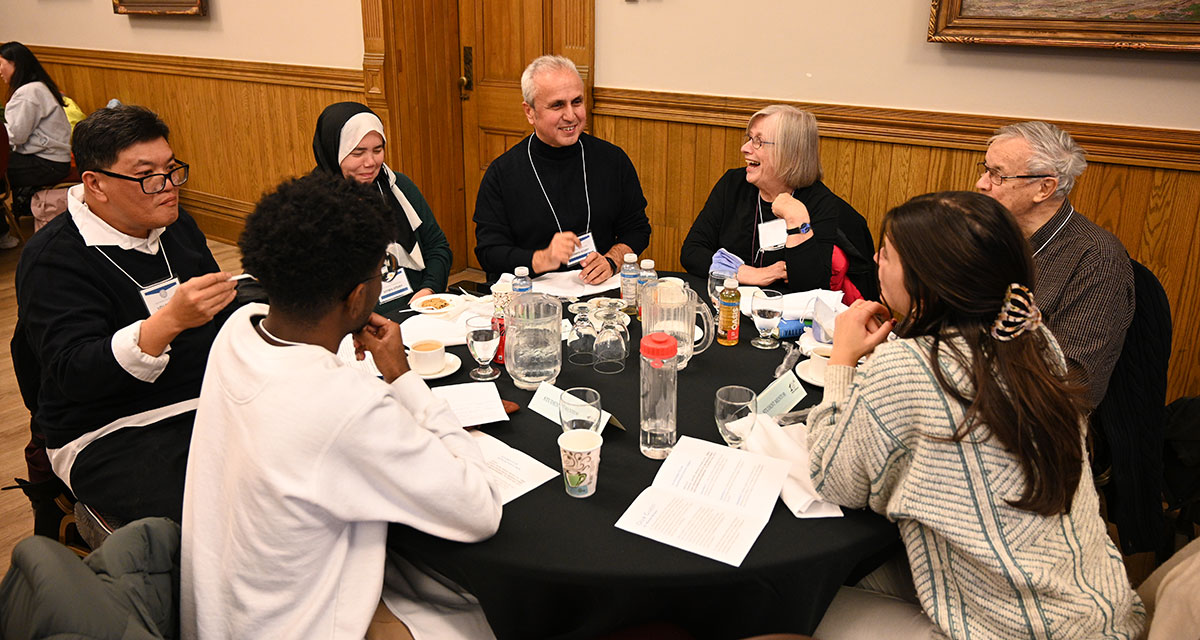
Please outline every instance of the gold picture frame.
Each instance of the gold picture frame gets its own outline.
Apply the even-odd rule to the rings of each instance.
[[[207,0],[113,0],[113,13],[132,15],[174,15],[203,16],[207,15]]]
[[[1079,47],[1158,51],[1200,51],[1200,18],[1193,2],[1166,0],[1147,0],[1140,2],[1125,0],[1094,0],[1072,3],[1071,15],[1061,15],[1063,3],[1048,0],[932,0],[927,41],[945,43]],[[1104,15],[1108,5],[1125,13]]]

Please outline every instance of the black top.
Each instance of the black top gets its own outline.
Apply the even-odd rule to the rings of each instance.
[[[588,230],[588,199],[591,206],[591,229],[597,250],[602,255],[618,243],[626,243],[637,254],[648,246],[651,228],[645,212],[646,202],[634,166],[623,150],[613,144],[583,133],[578,144],[567,147],[550,147],[531,134],[490,163],[480,185],[474,216],[476,239],[475,254],[490,280],[519,266],[531,267],[533,253],[546,247],[559,228],[581,234]],[[584,158],[587,165],[587,188],[585,193],[583,169]],[[536,177],[530,163],[530,154],[536,166]],[[539,178],[546,191],[544,196],[538,182]],[[553,205],[553,215],[547,197]]]
[[[137,286],[100,253],[100,249],[144,286],[169,276],[162,253],[165,249],[173,273],[181,282],[220,270],[194,220],[181,210],[178,219],[161,234],[158,256],[111,246],[87,247],[70,214],[59,216],[32,238],[20,257],[16,277],[18,323],[37,366],[23,369],[23,376],[38,375],[38,381],[21,381],[39,387],[35,417],[44,434],[47,448],[54,449],[119,419],[197,398],[211,343],[234,304],[205,325],[184,331],[170,343],[169,362],[153,384],[137,379],[118,363],[111,348],[114,332],[150,316]],[[182,502],[183,478],[194,410],[152,425],[124,428],[94,441],[78,455],[69,480],[78,498],[101,511],[125,519],[156,515],[178,518]]]
[[[832,274],[832,253],[835,245],[843,250],[849,263],[848,277],[866,299],[879,300],[872,234],[865,219],[857,211],[818,180],[811,185],[795,190],[792,195],[808,208],[813,237],[798,246],[759,253],[757,223],[775,219],[769,203],[761,202],[761,219],[756,204],[759,198],[758,188],[746,181],[746,168],[728,170],[716,184],[685,238],[680,256],[682,266],[692,275],[707,277],[714,253],[722,247],[752,266],[767,266],[781,260],[786,263],[788,280],[773,285],[787,291],[803,291],[829,288]]]

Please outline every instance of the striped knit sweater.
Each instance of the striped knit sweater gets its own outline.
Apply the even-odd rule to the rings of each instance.
[[[1053,639],[1136,638],[1145,621],[1145,609],[1128,582],[1121,559],[1103,524],[1090,470],[1086,463],[1069,514],[1049,517],[1014,508],[1005,501],[1020,498],[1025,482],[1017,460],[982,425],[960,443],[934,439],[952,437],[967,408],[942,392],[931,367],[930,338],[901,339],[880,345],[862,369],[835,365],[827,368],[824,401],[810,416],[808,441],[813,484],[824,498],[847,507],[868,507],[898,523],[907,551],[920,604],[931,619],[949,638],[994,639],[1039,638]],[[951,359],[943,345],[940,361],[950,383],[969,389],[965,370]]]

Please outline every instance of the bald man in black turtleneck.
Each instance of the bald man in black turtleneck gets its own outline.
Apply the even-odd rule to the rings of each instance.
[[[646,203],[634,166],[621,148],[582,132],[587,118],[583,81],[571,60],[556,56],[543,56],[533,61],[522,75],[523,109],[535,132],[491,162],[480,186],[474,216],[476,227],[476,256],[490,279],[524,265],[536,274],[578,267],[585,282],[600,283],[616,273],[625,253],[640,253],[648,246],[651,229],[645,211]],[[587,245],[589,232],[596,248],[574,265],[570,257]]]

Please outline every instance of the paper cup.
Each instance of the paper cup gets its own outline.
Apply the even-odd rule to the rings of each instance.
[[[407,356],[410,368],[417,373],[423,375],[430,375],[438,372],[445,368],[446,355],[444,345],[437,340],[427,339],[411,344]]]
[[[564,484],[566,492],[570,497],[583,498],[591,496],[596,490],[600,453],[603,440],[600,434],[591,430],[577,429],[562,433],[558,438],[562,463]]]

